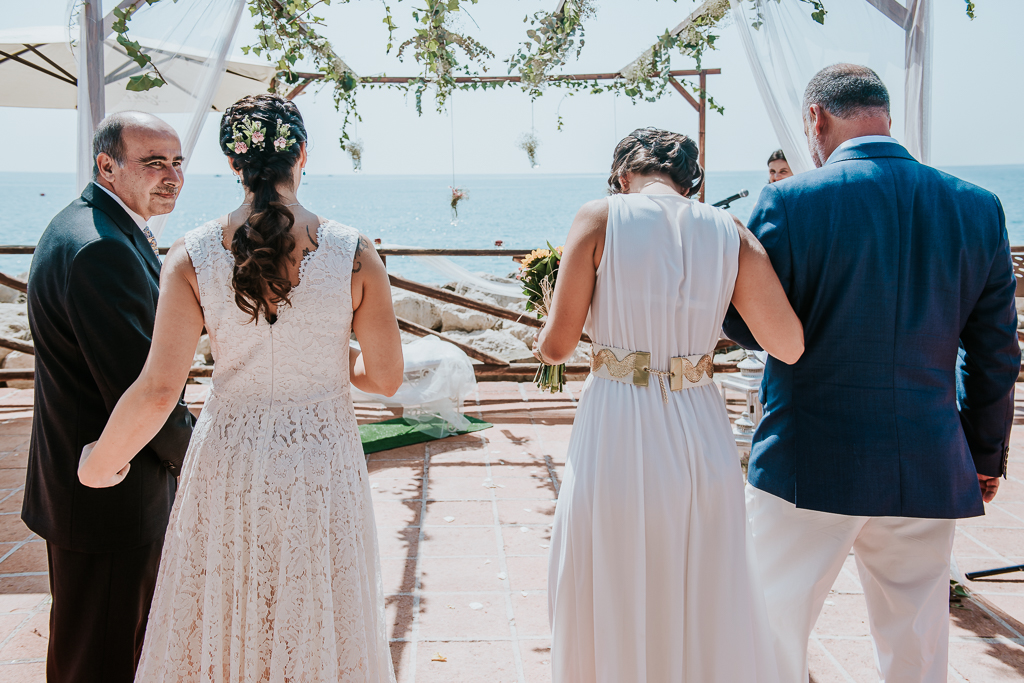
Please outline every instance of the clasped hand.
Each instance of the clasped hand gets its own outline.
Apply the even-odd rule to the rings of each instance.
[[[78,469],[78,477],[82,484],[91,488],[106,488],[114,486],[118,484],[124,480],[130,468],[130,462],[126,463],[124,467],[113,475],[108,477],[98,476],[89,466],[89,456],[93,451],[98,442],[92,442],[83,447]]]

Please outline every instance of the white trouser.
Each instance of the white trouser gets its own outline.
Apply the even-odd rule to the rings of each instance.
[[[858,517],[801,509],[779,497],[746,485],[748,523],[753,537],[754,559],[765,595],[782,683],[808,683],[807,644],[824,603],[849,554],[853,549],[866,601],[880,679],[884,683],[946,683],[949,633],[949,565],[956,520],[889,517]]]

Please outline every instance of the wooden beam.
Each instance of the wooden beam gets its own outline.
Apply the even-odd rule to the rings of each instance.
[[[706,71],[701,71],[699,77],[700,94],[699,120],[698,142],[699,152],[699,164],[702,169],[706,169],[705,139],[706,135]],[[706,182],[701,187],[699,194],[699,201],[705,202]]]
[[[7,275],[3,273],[0,273],[0,285],[4,285],[12,289],[22,292],[27,292],[27,283],[18,279]]]
[[[674,78],[670,78],[670,83],[674,89],[678,91],[695,110],[699,113],[701,110],[701,105],[685,88],[685,87]]]
[[[399,317],[397,318],[399,327],[402,330],[421,337],[430,336],[434,336],[459,348],[469,356],[489,365],[509,365],[509,363],[498,357],[488,354],[468,345],[462,343],[448,336]]]
[[[669,36],[676,37],[689,27],[691,23],[706,11],[709,6],[720,0],[706,0],[702,4],[669,32]],[[652,52],[652,48],[648,48],[635,59],[621,69],[620,73],[628,72],[636,63],[642,60]]]
[[[529,255],[534,250],[524,249],[445,249],[423,248],[393,248],[383,247],[377,249],[378,254],[386,256],[508,256],[515,257]]]
[[[312,82],[311,79],[304,79],[302,83],[301,83],[285,96],[285,99],[292,100],[303,92],[308,85]]]
[[[0,347],[9,349],[34,356],[34,344],[20,340],[0,336]]]
[[[388,274],[392,286],[442,301],[485,313],[491,316],[520,323],[535,328],[543,327],[543,322],[537,319],[530,314],[513,311],[497,306],[472,299],[447,290],[405,279],[399,276]]]
[[[615,80],[623,78],[623,74],[619,72],[603,72],[605,73],[571,74],[552,76],[550,80],[590,81],[595,80]],[[522,81],[520,76],[462,76],[453,78],[454,83],[483,83],[502,82],[517,83]],[[390,83],[401,84],[423,80],[421,76],[368,76],[359,78],[361,83]],[[669,75],[675,77],[688,77],[697,76],[702,72],[699,70],[670,70]],[[300,72],[296,75],[304,79],[321,80],[324,75],[313,72]],[[709,75],[717,75],[721,73],[721,68],[703,70]],[[661,75],[655,72],[654,76]]]

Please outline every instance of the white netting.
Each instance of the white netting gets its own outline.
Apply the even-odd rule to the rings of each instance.
[[[461,412],[462,402],[477,386],[472,363],[463,351],[451,344],[432,336],[428,336],[403,346],[404,362],[404,376],[402,385],[393,397],[370,394],[352,387],[352,397],[355,402],[379,403],[389,407],[402,407],[404,418],[416,424],[417,429],[438,438],[466,429],[470,423]]]

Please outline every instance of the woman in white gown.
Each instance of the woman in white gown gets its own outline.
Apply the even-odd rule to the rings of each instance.
[[[762,597],[747,566],[745,515],[742,472],[721,393],[711,380],[713,353],[729,302],[734,303],[765,350],[792,364],[803,353],[802,329],[759,242],[729,213],[692,200],[704,180],[695,144],[685,136],[654,129],[639,129],[616,146],[608,198],[587,203],[576,217],[565,246],[551,314],[534,347],[543,362],[561,363],[571,355],[584,328],[595,342],[592,373],[585,384],[573,427],[564,478],[556,508],[549,571],[549,612],[553,636],[552,658],[554,683],[773,683],[778,680]]]
[[[401,344],[385,269],[373,248],[357,231],[308,212],[295,198],[306,156],[306,133],[296,105],[275,95],[245,97],[226,111],[221,124],[221,146],[247,192],[245,202],[230,214],[190,232],[172,247],[165,263],[151,351],[142,374],[119,401],[97,445],[85,449],[78,476],[88,486],[118,486],[138,450],[156,434],[184,385],[201,330],[207,328],[216,362],[212,388],[190,443],[164,545],[137,682],[281,683],[393,682],[374,520],[366,467],[349,392],[350,382],[368,392],[392,395],[403,380]],[[349,351],[352,330],[362,343],[361,355]]]

